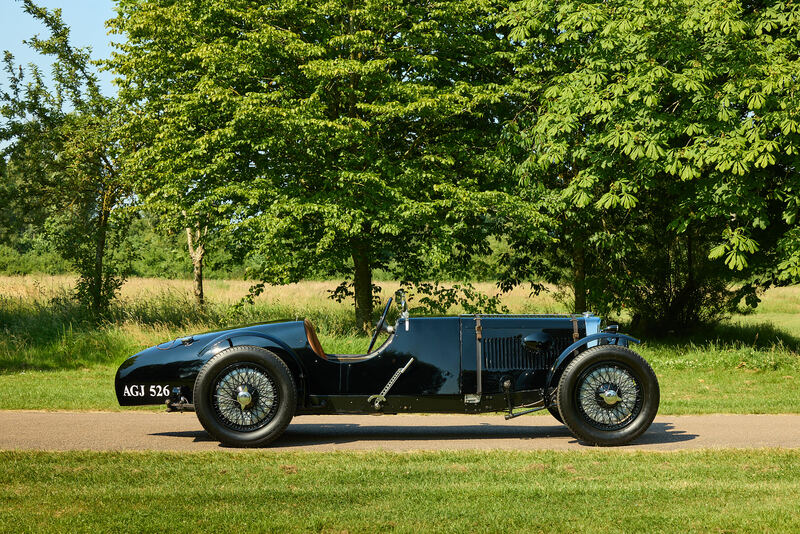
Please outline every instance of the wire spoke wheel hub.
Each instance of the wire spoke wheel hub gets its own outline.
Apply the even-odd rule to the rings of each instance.
[[[220,423],[233,430],[244,432],[250,432],[263,427],[271,421],[275,414],[279,403],[278,390],[274,381],[265,369],[256,364],[248,362],[241,362],[227,367],[219,374],[212,387],[212,407]]]
[[[576,391],[576,402],[579,412],[585,421],[598,429],[611,431],[623,428],[632,422],[642,410],[642,388],[634,373],[626,366],[620,363],[604,362],[595,365],[585,370],[578,379]]]

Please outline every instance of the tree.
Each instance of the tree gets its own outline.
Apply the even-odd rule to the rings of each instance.
[[[77,297],[98,313],[105,309],[124,279],[124,265],[115,258],[113,244],[124,236],[125,221],[112,212],[125,200],[127,190],[116,163],[116,144],[113,131],[118,116],[115,100],[101,94],[88,49],[74,48],[69,41],[69,29],[63,22],[59,11],[39,7],[30,0],[23,0],[24,10],[45,25],[51,34],[45,40],[35,36],[27,43],[37,51],[54,58],[51,90],[37,67],[29,65],[27,76],[22,67],[17,68],[10,53],[5,53],[5,64],[9,79],[8,90],[1,93],[3,123],[0,129],[0,138],[8,143],[1,153],[22,182],[17,184],[31,204],[47,210],[46,228],[56,247],[78,272]]]
[[[511,37],[524,44],[528,56],[550,68],[548,75],[528,81],[537,91],[530,113],[520,115],[516,127],[527,156],[517,169],[532,180],[554,185],[564,205],[558,211],[584,211],[590,232],[582,241],[591,249],[593,284],[602,290],[588,293],[595,303],[611,307],[610,298],[661,325],[684,326],[703,317],[703,303],[720,308],[720,299],[735,302],[746,296],[755,304],[755,288],[798,279],[798,235],[795,222],[798,209],[798,95],[796,90],[798,7],[790,3],[664,2],[621,0],[610,2],[517,2],[504,20],[515,27]],[[563,269],[577,265],[549,254],[553,264]],[[729,291],[733,282],[744,284],[740,291]]]
[[[0,158],[0,196],[3,200],[3,208],[0,212],[0,244],[11,245],[16,245],[24,229],[28,211],[24,205],[21,190],[23,182],[16,172],[13,166],[9,167],[4,158]]]
[[[119,95],[128,110],[127,119],[120,129],[123,154],[122,163],[143,208],[156,217],[160,228],[168,233],[184,232],[193,271],[195,300],[198,305],[204,304],[203,272],[210,240],[224,238],[224,230],[234,219],[234,198],[230,193],[231,185],[252,175],[247,156],[231,135],[230,112],[225,93],[236,88],[213,88],[207,80],[216,74],[208,71],[210,58],[217,55],[215,39],[243,31],[229,15],[225,3],[156,1],[146,2],[121,0],[118,4],[118,17],[108,22],[113,32],[125,35],[126,41],[120,44],[110,63],[118,75]],[[231,3],[230,12],[235,13],[240,3]]]
[[[435,273],[457,271],[473,253],[487,251],[486,236],[498,233],[513,220],[537,232],[539,216],[505,193],[510,169],[495,150],[504,122],[512,116],[518,94],[514,87],[510,44],[493,21],[500,4],[481,0],[430,2],[309,3],[196,0],[191,2],[123,1],[113,27],[129,39],[115,60],[115,69],[123,77],[121,95],[135,110],[135,129],[149,134],[135,154],[138,171],[154,176],[152,194],[172,199],[189,191],[201,199],[200,208],[209,218],[234,222],[237,245],[264,260],[255,274],[270,283],[291,283],[311,275],[345,275],[353,284],[341,286],[339,294],[353,294],[358,327],[368,329],[373,307],[373,271],[381,268],[404,280],[420,280]]]

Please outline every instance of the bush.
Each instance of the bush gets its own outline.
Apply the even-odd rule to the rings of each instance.
[[[0,274],[15,275],[19,275],[36,273],[53,274],[63,274],[69,272],[69,266],[65,260],[59,255],[53,251],[35,249],[23,252],[4,244],[0,244]]]

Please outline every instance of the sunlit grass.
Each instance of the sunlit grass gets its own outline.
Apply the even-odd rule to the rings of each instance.
[[[327,310],[352,309],[351,303],[339,303],[328,298],[340,281],[308,281],[280,286],[266,286],[262,294],[256,298],[254,302],[275,305],[287,305],[294,309],[306,309],[311,308]],[[20,298],[27,300],[46,298],[70,289],[74,283],[74,277],[67,275],[27,275],[23,276],[0,276],[0,296]],[[132,278],[125,283],[119,295],[121,300],[129,304],[133,301],[157,299],[167,295],[168,299],[189,300],[192,293],[192,280],[170,280],[151,278]],[[564,306],[555,300],[551,291],[532,296],[529,288],[522,286],[501,295],[501,302],[515,313],[552,313],[564,311]],[[240,301],[249,291],[254,282],[243,280],[220,280],[208,279],[203,286],[209,302],[228,305]],[[401,286],[398,282],[374,282],[382,289],[381,298],[383,302]],[[501,293],[493,282],[477,282],[472,285],[478,290],[489,295]],[[454,307],[450,312],[459,313],[458,307]]]
[[[660,453],[634,453],[606,450],[579,452],[474,451],[394,453],[386,452],[288,453],[269,450],[197,453],[0,452],[0,531],[9,532],[333,532],[593,532],[599,528],[613,532],[796,532],[800,526],[796,508],[800,498],[800,452],[784,450],[725,450]]]

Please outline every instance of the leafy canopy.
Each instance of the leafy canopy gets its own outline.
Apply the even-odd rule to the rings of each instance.
[[[11,54],[6,51],[4,59],[8,82],[0,94],[0,141],[6,142],[1,154],[8,162],[9,176],[13,175],[16,189],[32,211],[43,212],[44,226],[55,247],[79,275],[77,297],[97,312],[105,310],[124,279],[127,261],[116,251],[124,235],[127,221],[111,212],[126,201],[128,192],[127,184],[119,173],[117,164],[118,144],[113,132],[120,115],[116,100],[101,94],[88,49],[76,48],[70,44],[70,30],[61,19],[60,11],[40,7],[30,0],[24,0],[23,7],[28,14],[44,24],[50,34],[44,38],[35,36],[26,42],[40,54],[54,57],[51,88],[37,66],[17,67]]]
[[[612,296],[626,285],[648,285],[639,277],[649,272],[648,258],[636,253],[668,248],[681,241],[679,256],[663,255],[665,270],[682,268],[683,284],[696,284],[691,275],[714,271],[713,277],[762,285],[799,279],[800,237],[797,225],[800,179],[797,175],[799,107],[797,80],[800,57],[800,6],[790,2],[742,3],[716,0],[692,1],[617,0],[608,2],[560,2],[548,0],[515,2],[504,19],[530,63],[525,81],[536,96],[515,126],[527,155],[518,168],[519,178],[535,181],[543,179],[558,188],[560,204],[552,204],[561,215],[579,209],[597,230],[587,237],[598,263],[593,270],[605,280]],[[645,293],[627,297],[628,302],[649,298]],[[729,275],[710,268],[712,264],[724,265]]]
[[[473,252],[486,250],[486,238],[513,219],[537,228],[539,216],[503,192],[509,185],[509,167],[496,149],[503,123],[511,116],[520,97],[513,87],[513,46],[495,25],[495,4],[481,0],[437,2],[418,4],[395,1],[358,3],[273,1],[269,2],[198,0],[187,2],[122,0],[114,27],[128,37],[114,63],[121,77],[121,95],[133,108],[131,127],[144,135],[135,152],[135,167],[152,179],[152,196],[169,203],[192,199],[198,212],[223,214],[236,228],[232,231],[241,248],[264,259],[256,274],[270,283],[288,283],[318,272],[353,277],[359,323],[371,312],[371,272],[380,267],[403,279],[417,280],[460,267]]]

